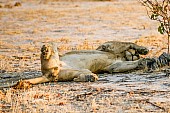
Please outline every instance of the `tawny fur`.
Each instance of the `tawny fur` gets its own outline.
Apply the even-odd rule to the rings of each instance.
[[[98,47],[97,50],[88,50],[72,51],[67,53],[63,55],[59,58],[57,48],[58,47],[54,44],[48,44],[43,46],[41,50],[41,69],[43,76],[41,77],[25,80],[21,81],[33,84],[35,84],[42,83],[52,81],[68,81],[85,82],[90,81],[92,82],[98,80],[98,76],[95,74],[102,72],[107,72],[111,73],[116,72],[123,72],[135,69],[137,68],[142,60],[143,59],[135,58],[133,62],[132,58],[131,61],[127,61],[127,56],[129,59],[133,56],[136,57],[136,53],[141,54],[145,54],[149,51],[147,49],[141,46],[139,46],[133,43],[121,42],[117,42],[111,41],[113,42],[107,42]],[[20,86],[22,86],[21,83]]]
[[[139,54],[138,55],[144,51],[144,50],[147,51],[147,49],[141,46],[139,46],[133,43],[124,42],[120,42],[110,41],[112,42],[107,42],[98,47],[97,50],[90,50],[72,51],[65,54],[60,57],[60,61],[53,61],[58,54],[59,53],[53,54],[51,47],[52,48],[56,48],[58,47],[46,45],[46,47],[44,46],[41,48],[45,47],[45,49],[48,49],[49,56],[48,54],[42,55],[43,53],[41,54],[42,70],[44,76],[43,77],[35,78],[37,79],[26,80],[33,84],[51,81],[50,78],[52,72],[52,75],[58,75],[56,79],[58,81],[86,81],[86,77],[88,74],[91,80],[92,81],[96,81],[98,78],[96,74],[100,72],[107,72],[111,73],[116,72],[123,72],[131,70],[137,68],[140,60],[139,59],[138,61],[139,57],[135,56],[137,52]],[[56,66],[54,65],[57,64],[57,66],[61,65],[60,69],[61,68],[59,72],[54,72],[56,71],[52,68]],[[44,60],[43,56],[48,57]],[[134,56],[134,59],[132,59],[132,56]],[[131,61],[127,61],[127,57],[129,60]],[[146,51],[145,53],[142,54],[146,54]],[[48,59],[50,60],[45,60]],[[135,60],[137,61],[132,61]]]

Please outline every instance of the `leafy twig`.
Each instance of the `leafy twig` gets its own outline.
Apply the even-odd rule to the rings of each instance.
[[[146,7],[147,11],[147,15],[151,18],[150,19],[158,21],[160,24],[160,26],[158,28],[158,32],[162,33],[160,34],[164,34],[166,33],[168,37],[168,52],[169,54],[169,49],[170,49],[169,45],[170,41],[169,42],[170,38],[170,0],[163,0],[158,2],[158,0],[139,0],[139,1],[142,5]]]

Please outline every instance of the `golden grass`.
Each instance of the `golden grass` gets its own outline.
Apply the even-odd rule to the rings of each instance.
[[[89,5],[84,2],[55,2],[56,0],[41,0],[42,2],[35,0],[31,0],[28,6],[28,0],[21,0],[21,6],[17,8],[14,3],[11,4],[12,8],[8,7],[4,8],[6,1],[1,4],[0,13],[0,24],[1,28],[0,33],[1,33],[0,42],[0,81],[1,79],[1,75],[5,75],[10,73],[19,75],[18,71],[26,75],[35,75],[30,72],[40,72],[40,48],[44,43],[53,42],[57,42],[60,54],[73,50],[88,50],[95,49],[102,43],[109,40],[106,38],[119,40],[116,34],[107,35],[108,29],[122,31],[126,27],[131,27],[138,30],[150,29],[154,25],[144,19],[140,19],[146,14],[143,7],[140,7],[136,1],[122,2],[124,1],[111,0],[117,2],[104,2],[97,4],[101,2],[95,2]],[[66,113],[73,113],[92,112],[96,113],[101,112],[105,113],[114,112],[167,112],[170,110],[169,105],[170,105],[169,101],[163,102],[155,101],[157,102],[148,103],[148,99],[154,96],[160,95],[169,98],[169,92],[159,93],[161,92],[147,93],[141,93],[129,92],[117,89],[118,86],[126,87],[125,89],[133,89],[127,85],[121,85],[125,82],[110,84],[110,86],[118,85],[109,91],[105,88],[93,87],[90,85],[97,84],[102,87],[106,82],[99,81],[95,83],[76,83],[72,82],[64,83],[52,83],[51,85],[45,84],[36,85],[28,90],[15,90],[10,88],[8,89],[0,90],[0,112],[8,113],[34,112],[47,113],[51,112]],[[166,51],[166,37],[162,37],[157,35],[148,36],[151,34],[147,34],[147,36],[143,36],[134,43],[148,47],[151,51],[148,56],[158,56],[161,52]],[[80,1],[103,1],[101,0],[77,0]],[[166,111],[153,105],[155,104],[166,109]],[[127,37],[133,38],[135,37],[126,36],[127,40],[132,40]],[[101,37],[98,39],[92,39],[94,37]],[[57,30],[62,32],[53,32],[57,29]],[[142,84],[147,87],[146,82]],[[65,0],[68,1],[75,1],[73,0]],[[62,29],[66,30],[66,34],[63,30]],[[87,38],[91,36],[91,39]],[[74,37],[76,34],[77,38]]]
[[[100,89],[100,91],[96,90],[96,88],[89,86],[94,83],[68,83],[70,84],[62,83],[64,84],[58,83],[60,84],[50,84],[35,86],[32,88],[28,90],[19,90],[9,89],[5,91],[5,94],[1,92],[1,96],[0,100],[4,102],[0,104],[1,107],[0,110],[1,111],[6,113],[11,112],[15,113],[15,112],[19,113],[24,112],[43,112],[47,113],[52,112],[56,112],[61,113],[66,112],[70,113],[91,112],[101,112],[99,113],[108,112],[143,112],[165,112],[170,110],[170,107],[168,106],[169,102],[165,103],[166,102],[152,102],[151,99],[153,97],[148,97],[146,93],[146,95],[142,95],[135,93],[132,94],[125,91],[125,93],[122,92],[118,93],[118,90],[114,89],[109,89],[105,88]],[[159,92],[154,92],[159,95]],[[152,93],[147,94],[150,95],[152,95]],[[143,97],[142,99],[141,96]],[[159,106],[160,108],[157,107]]]

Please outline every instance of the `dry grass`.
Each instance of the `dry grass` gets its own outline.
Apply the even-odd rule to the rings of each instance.
[[[149,20],[143,7],[139,5],[139,3],[134,0],[129,1],[105,0],[100,2],[104,0],[75,0],[68,0],[72,2],[58,2],[58,0],[40,0],[42,1],[33,0],[29,1],[25,0],[21,0],[21,6],[15,6],[16,2],[4,0],[0,1],[0,81],[4,81],[3,77],[6,77],[6,80],[10,79],[11,75],[15,77],[40,76],[40,48],[44,43],[53,42],[57,42],[60,54],[73,50],[89,50],[94,49],[103,42],[111,40],[126,41],[130,41],[148,47],[151,51],[148,56],[156,56],[165,51],[167,51],[166,44],[166,37],[159,35],[156,31],[157,24]],[[169,112],[170,109],[169,78],[156,73],[155,75],[133,75],[129,74],[123,75],[116,74],[113,76],[106,74],[100,78],[106,77],[107,80],[102,80],[95,83],[78,83],[70,82],[43,84],[37,85],[27,90],[15,90],[11,88],[0,91],[0,112],[8,113],[33,112],[45,113],[62,112],[78,113],[87,112],[101,113],[110,112],[149,112]],[[92,1],[100,1],[98,2],[90,2]]]
[[[61,113],[66,112],[79,112],[77,113],[84,112],[119,112],[162,112],[167,111],[170,109],[168,105],[170,103],[160,102],[152,102],[152,99],[146,95],[139,94],[134,92],[121,92],[115,89],[113,90],[114,89],[101,88],[100,90],[90,86],[93,83],[62,83],[58,84],[53,84],[39,85],[38,87],[34,87],[26,91],[22,90],[21,91],[17,90],[10,89],[5,91],[5,96],[3,93],[2,95],[1,102],[2,100],[1,106],[2,106],[0,110],[3,112],[14,112],[12,113],[19,112],[46,112],[44,113],[51,112],[57,112]],[[156,92],[151,92],[153,93],[149,93],[150,95],[157,94]]]

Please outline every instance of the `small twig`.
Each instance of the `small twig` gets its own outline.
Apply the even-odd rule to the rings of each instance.
[[[160,92],[158,93],[163,92],[170,92],[170,91],[160,91],[152,90],[150,91],[134,91],[135,94],[148,93],[157,93]],[[129,91],[129,93],[130,93],[130,92]]]
[[[167,111],[165,108],[154,103],[149,101],[150,100],[146,100],[147,103],[151,104],[151,105],[163,110],[164,112]]]
[[[130,100],[132,101],[143,102],[151,104],[153,106],[163,110],[165,113],[167,110],[165,108],[154,103],[149,101],[149,99],[138,99],[140,100],[134,99],[136,100]]]

